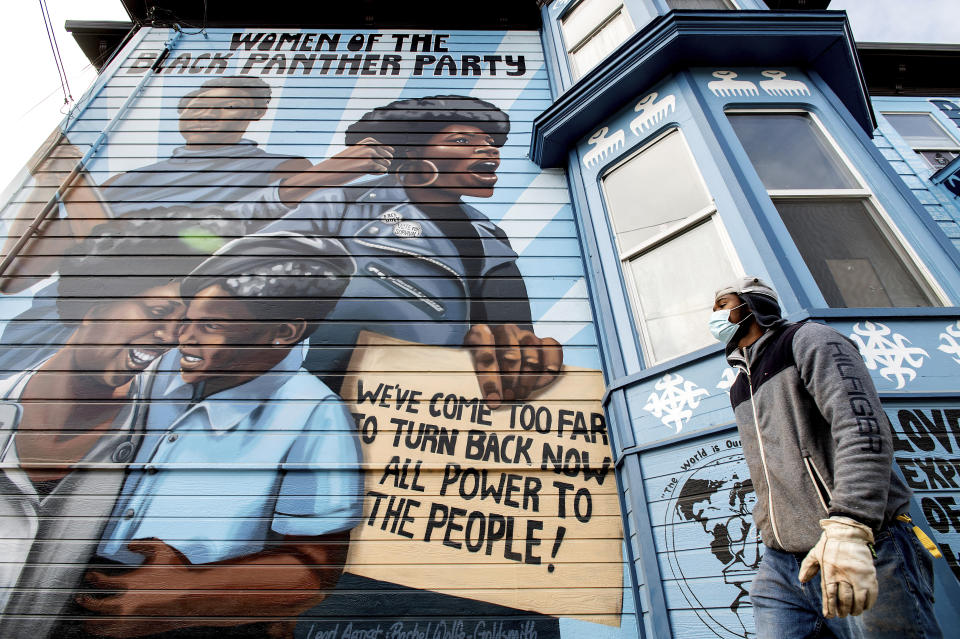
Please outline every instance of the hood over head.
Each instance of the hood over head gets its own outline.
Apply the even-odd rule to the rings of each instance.
[[[779,328],[787,324],[787,320],[783,319],[776,292],[771,286],[757,276],[744,276],[726,286],[722,287],[715,292],[715,299],[728,294],[736,294],[743,300],[757,324],[764,330]],[[737,332],[727,345],[726,351],[728,355],[737,348],[737,343],[749,326],[750,321],[741,324]]]

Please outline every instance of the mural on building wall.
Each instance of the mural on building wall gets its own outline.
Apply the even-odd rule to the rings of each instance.
[[[117,106],[155,63],[167,31],[151,31],[30,165],[32,177],[5,207],[6,255],[111,117],[123,121],[58,202],[42,229],[3,273],[0,347],[0,635],[37,637],[616,637],[637,635],[631,597],[625,598],[619,501],[600,399],[604,390],[576,235],[563,174],[541,171],[525,158],[531,119],[550,103],[537,33],[211,32],[183,37],[128,111],[118,116]]]

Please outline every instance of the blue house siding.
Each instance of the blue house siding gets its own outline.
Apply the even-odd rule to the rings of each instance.
[[[608,385],[605,401],[612,430],[618,433],[626,514],[636,536],[635,556],[645,626],[660,637],[748,637],[755,631],[746,590],[761,551],[749,514],[752,496],[741,484],[748,476],[727,392],[734,375],[717,344],[657,364],[647,360],[637,337],[638,327],[601,183],[604,174],[666,132],[680,130],[716,207],[715,215],[732,247],[735,269],[767,278],[777,288],[787,318],[824,321],[860,343],[897,433],[897,470],[906,474],[918,491],[913,510],[919,525],[945,547],[948,561],[937,561],[938,613],[945,628],[960,621],[954,545],[960,532],[951,522],[957,482],[950,473],[958,458],[953,423],[958,365],[951,354],[960,318],[955,206],[911,166],[913,152],[901,153],[884,135],[888,127],[874,106],[881,129],[874,133],[848,86],[819,67],[777,63],[777,52],[764,61],[758,47],[752,66],[724,63],[725,46],[716,47],[716,61],[677,68],[651,54],[650,65],[671,71],[659,75],[621,71],[619,56],[628,49],[643,51],[642,32],[560,97],[551,109],[534,123],[534,157],[558,157],[548,144],[573,126],[581,135],[568,144],[567,168],[587,256]],[[891,226],[934,281],[944,308],[908,309],[829,309],[727,119],[729,110],[797,109],[811,114],[847,160]],[[924,431],[906,432],[897,420],[932,426]],[[741,531],[721,542],[715,531]],[[649,119],[640,102],[651,94]],[[610,99],[585,92],[592,85]],[[730,77],[745,84],[723,84]],[[857,75],[842,76],[852,85]]]

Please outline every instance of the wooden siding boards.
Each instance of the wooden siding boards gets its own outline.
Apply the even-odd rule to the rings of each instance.
[[[509,115],[511,129],[501,148],[495,189],[487,178],[491,167],[445,169],[443,153],[423,154],[441,165],[438,183],[424,193],[456,192],[447,180],[473,180],[468,203],[509,239],[517,258],[503,254],[517,268],[491,272],[488,280],[500,292],[485,301],[492,326],[519,324],[538,338],[556,337],[569,369],[558,383],[530,398],[552,421],[568,460],[550,461],[540,449],[551,442],[531,424],[506,426],[506,417],[526,404],[515,400],[489,417],[470,359],[444,360],[478,319],[460,314],[431,320],[429,311],[407,316],[402,304],[452,310],[464,300],[450,288],[448,271],[388,255],[375,244],[353,243],[354,263],[389,270],[389,275],[362,269],[349,280],[357,307],[330,316],[311,340],[311,358],[352,349],[355,368],[341,389],[347,364],[323,376],[335,392],[321,406],[342,406],[358,419],[315,423],[301,416],[319,406],[316,385],[297,372],[297,349],[272,329],[287,318],[234,315],[220,323],[249,331],[226,354],[260,353],[274,368],[218,370],[214,361],[209,378],[222,386],[253,378],[241,398],[196,390],[193,406],[206,405],[213,423],[237,414],[241,430],[213,433],[201,422],[172,431],[155,423],[161,413],[184,420],[190,403],[152,391],[91,395],[92,413],[119,406],[146,416],[146,435],[122,456],[87,461],[100,468],[129,467],[122,492],[71,494],[64,478],[32,519],[0,509],[4,530],[27,520],[40,530],[20,545],[24,570],[10,582],[12,594],[0,628],[33,628],[38,639],[98,619],[70,600],[69,591],[90,592],[79,580],[87,567],[109,559],[132,564],[129,551],[104,549],[138,536],[131,520],[200,565],[221,557],[221,610],[237,633],[285,632],[297,638],[410,632],[441,636],[636,637],[638,632],[619,536],[621,514],[599,402],[603,390],[592,307],[584,282],[584,263],[563,171],[539,169],[526,159],[532,121],[552,100],[540,40],[536,32],[460,31],[428,34],[447,51],[394,51],[394,36],[411,30],[343,31],[336,55],[398,55],[402,59],[383,76],[313,69],[256,63],[245,74],[242,64],[259,48],[229,50],[235,30],[209,29],[206,35],[184,34],[44,227],[42,239],[34,241],[3,276],[4,296],[0,300],[0,384],[4,389],[2,444],[13,442],[0,470],[29,493],[42,476],[22,473],[19,460],[34,454],[29,434],[52,440],[65,430],[52,411],[76,406],[79,399],[62,390],[88,384],[91,377],[137,379],[151,358],[170,389],[188,380],[176,351],[197,322],[176,326],[175,293],[141,294],[150,278],[177,281],[220,246],[268,226],[270,218],[252,222],[229,207],[343,150],[344,130],[370,110],[401,99],[454,94],[487,100]],[[418,490],[417,485],[439,486],[451,463],[397,441],[397,461],[370,457],[375,440],[391,442],[397,427],[384,419],[375,438],[369,429],[373,402],[363,409],[357,381],[382,373],[362,363],[391,355],[398,362],[396,396],[418,388],[452,388],[453,403],[474,411],[473,418],[430,412],[429,400],[376,408],[394,417],[461,431],[451,459],[506,482],[510,503],[533,487],[542,507],[499,505],[517,511],[494,518],[486,501],[464,502],[515,544],[490,553],[454,551],[475,544],[477,531],[465,508],[459,524],[441,525],[431,505],[459,508],[447,490]],[[81,116],[64,122],[65,143],[13,193],[2,212],[7,234],[33,217],[84,150],[94,143],[169,39],[167,29],[145,29],[84,104]],[[236,83],[204,96],[235,104],[245,120],[203,116],[253,141],[264,162],[185,169],[167,160],[182,153],[180,98],[222,75],[256,78],[270,85],[270,103],[256,119],[250,91]],[[469,239],[478,230],[442,231],[400,201],[372,214],[339,197],[338,231],[324,236],[350,246],[360,232],[379,226],[386,246],[412,247],[428,260],[481,274],[499,239],[484,239],[479,257],[449,241]],[[180,587],[197,606],[195,614],[131,608],[134,622],[119,634],[172,627],[171,616],[179,616],[188,636],[204,636],[217,599],[201,580],[181,580],[177,566],[121,569],[122,574],[151,574],[158,601]],[[263,548],[317,582],[289,580],[273,587],[290,593],[287,603],[264,603],[263,572],[243,560]],[[354,529],[347,570],[324,602],[315,592],[331,591],[344,543],[324,527],[343,518],[324,504],[353,496],[357,505],[335,530]],[[104,220],[120,238],[141,240],[137,250],[101,255],[79,240]],[[362,472],[372,492],[338,489],[319,494],[305,478],[327,473]],[[502,442],[531,440],[529,463],[500,446],[480,460],[466,454],[469,435]],[[422,348],[375,337],[360,349],[329,336],[361,330],[421,337]],[[325,289],[281,288],[270,304],[338,297],[334,277]],[[356,445],[363,455],[348,462],[295,456],[320,441],[331,450]],[[81,452],[98,441],[99,431],[77,420],[67,435]],[[106,525],[101,532],[61,509],[83,499]],[[123,341],[140,324],[170,333],[163,344]],[[59,598],[39,573],[53,556],[62,568]],[[263,335],[275,335],[293,368],[278,369]],[[227,69],[185,66],[219,54],[227,61]],[[394,499],[420,502],[400,515],[383,515]],[[588,516],[572,509],[579,489],[594,503]],[[0,503],[24,503],[7,481],[0,490]],[[433,522],[434,539],[410,538],[394,530],[426,530]],[[435,363],[425,370],[403,368],[425,352]],[[130,303],[164,316],[162,321],[129,314]],[[368,52],[346,49],[354,35],[366,43],[379,34]],[[302,224],[329,223],[328,214],[315,207]],[[591,445],[590,468],[608,473],[604,484],[583,472]],[[551,536],[524,538],[527,521],[534,523]],[[297,440],[285,455],[274,454],[282,436]],[[141,219],[122,231],[110,214]],[[470,137],[467,144],[490,157],[486,141]],[[241,263],[222,277],[249,277]],[[275,476],[273,493],[252,488]],[[108,346],[124,353],[111,361],[101,356]],[[205,531],[227,531],[232,536],[204,539]],[[276,513],[299,519],[283,528]],[[16,555],[7,555],[6,568],[18,571]],[[65,476],[94,473],[82,464]],[[503,340],[490,352],[502,355],[510,346]],[[414,125],[400,124],[383,131],[397,134]],[[212,358],[209,341],[195,355]],[[166,446],[186,454],[162,458]],[[453,112],[477,107],[463,100]],[[30,401],[17,401],[26,383]],[[77,343],[81,333],[98,341]]]

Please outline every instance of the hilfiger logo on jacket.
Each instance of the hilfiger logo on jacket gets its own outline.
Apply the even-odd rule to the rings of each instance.
[[[840,342],[828,342],[828,347],[832,350],[831,355],[840,377],[847,389],[847,397],[852,411],[856,418],[859,435],[865,439],[862,450],[877,453],[882,452],[882,440],[879,435],[880,431],[880,422],[877,416],[878,412],[872,404],[870,399],[863,387],[862,379],[856,375],[852,357],[843,351]]]
[[[770,327],[752,346],[729,353],[728,362],[742,370],[729,391],[757,498],[755,520],[770,547],[788,552],[808,552],[823,532],[816,522],[832,513],[847,513],[878,531],[909,508],[910,488],[892,472],[891,427],[856,345],[832,328],[816,321],[795,324],[785,323]]]

